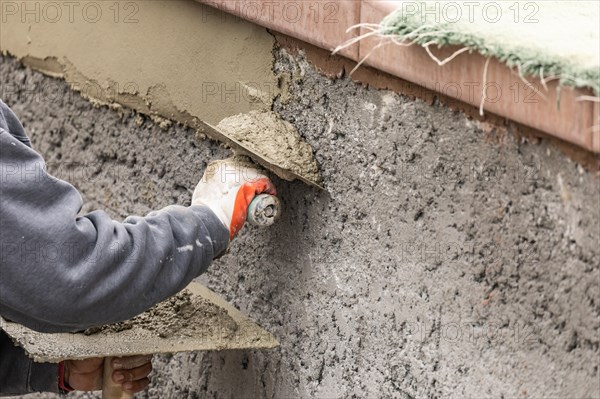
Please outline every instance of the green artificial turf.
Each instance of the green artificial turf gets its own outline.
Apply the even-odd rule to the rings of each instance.
[[[522,77],[533,76],[548,80],[558,79],[560,84],[580,88],[591,88],[597,97],[600,89],[600,1],[538,1],[496,1],[470,2],[410,1],[398,2],[398,10],[387,16],[375,30],[381,36],[394,38],[397,43],[414,43],[425,47],[454,45],[468,48],[470,52],[477,52],[486,57],[495,57],[510,67],[517,68]]]

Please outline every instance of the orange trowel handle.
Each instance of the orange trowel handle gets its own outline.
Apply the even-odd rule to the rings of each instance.
[[[102,399],[132,399],[134,398],[133,394],[123,391],[121,384],[115,383],[112,379],[113,368],[111,367],[113,357],[106,357],[104,361],[103,387],[102,392]]]

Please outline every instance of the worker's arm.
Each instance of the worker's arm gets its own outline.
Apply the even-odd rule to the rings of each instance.
[[[129,217],[122,223],[112,220],[105,212],[97,211],[78,217],[82,204],[82,197],[72,185],[47,175],[42,157],[27,145],[25,133],[11,111],[0,101],[0,152],[0,315],[36,330],[46,332],[72,331],[131,318],[181,290],[193,279],[205,271],[212,260],[226,249],[229,241],[229,230],[208,206],[198,205],[189,207],[171,206],[142,217]]]
[[[14,345],[12,341],[4,331],[0,330],[0,396],[6,396],[21,395],[34,392],[53,392],[58,393],[59,389],[58,382],[58,368],[56,364],[40,363],[36,363],[29,359],[23,349]]]

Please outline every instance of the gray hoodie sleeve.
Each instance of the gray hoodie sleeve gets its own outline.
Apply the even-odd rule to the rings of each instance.
[[[229,239],[227,229],[208,208],[199,206],[171,206],[142,217],[129,217],[123,223],[112,220],[103,210],[79,216],[83,198],[72,185],[48,175],[42,157],[29,147],[25,133],[12,112],[0,101],[0,211],[0,314],[4,317],[41,332],[65,332],[128,319],[180,291],[193,279],[205,271],[214,258],[226,249]]]

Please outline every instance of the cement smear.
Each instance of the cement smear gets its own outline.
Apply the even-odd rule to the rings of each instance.
[[[156,333],[160,338],[181,337],[194,337],[200,332],[219,326],[223,338],[229,338],[234,334],[238,327],[236,323],[228,314],[226,310],[201,297],[195,297],[189,290],[185,290],[165,301],[160,303],[133,319],[115,324],[91,328],[84,331],[84,335],[111,334],[134,328],[141,328]]]
[[[252,110],[269,110],[277,91],[277,79],[271,70],[274,39],[263,28],[227,15],[213,8],[194,1],[169,0],[139,1],[119,3],[85,1],[75,4],[59,3],[45,4],[10,3],[3,7],[3,19],[0,25],[0,51],[17,57],[30,66],[52,75],[64,77],[69,84],[85,96],[101,103],[118,103],[149,115],[156,115],[186,123],[182,115],[188,114],[208,123],[215,124],[225,117]],[[51,95],[54,87],[30,88]]]
[[[277,114],[269,111],[265,112],[251,111],[251,112],[228,117],[219,122],[216,128],[238,142],[245,148],[254,153],[259,154],[267,161],[277,167],[318,185],[322,181],[312,149],[302,138],[295,127],[288,122],[279,118]]]

